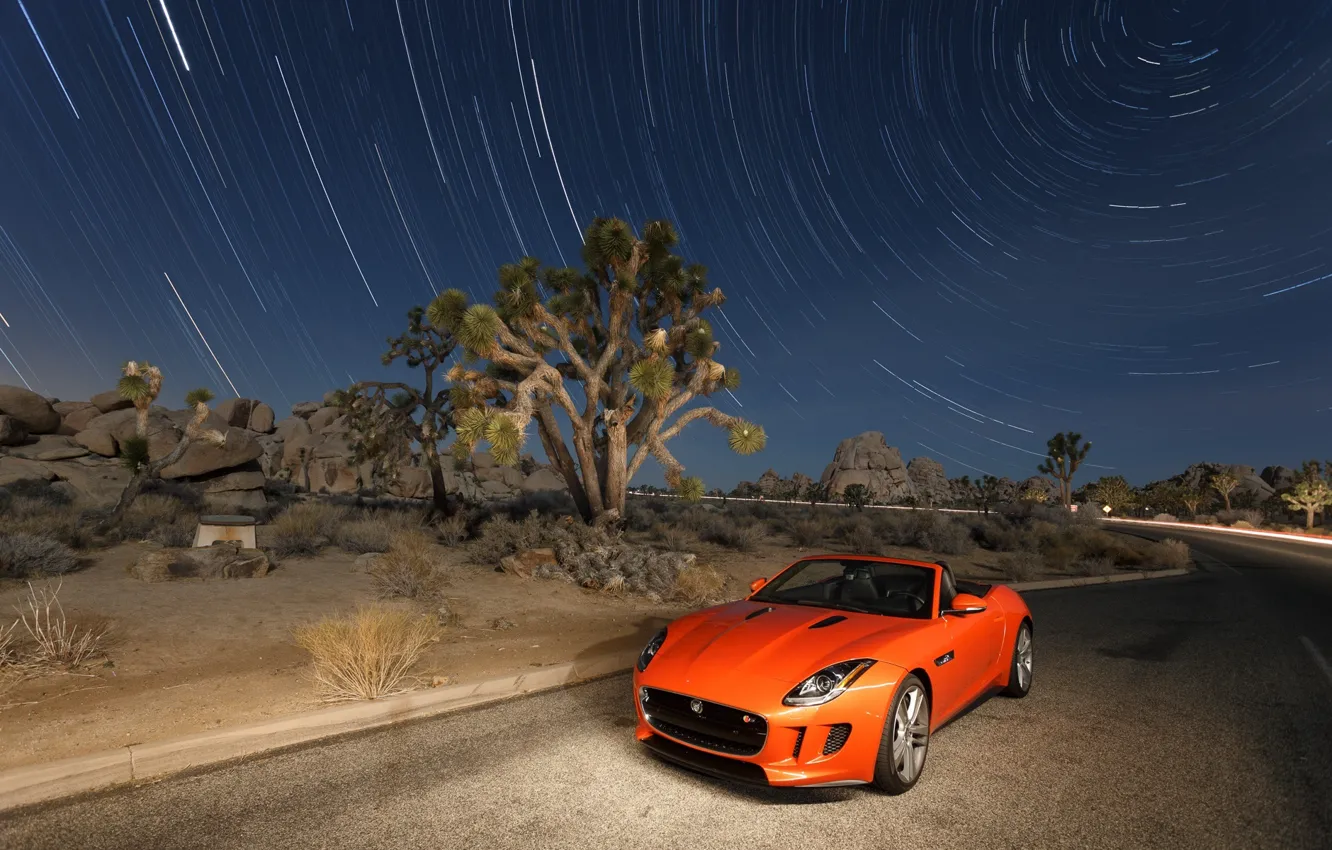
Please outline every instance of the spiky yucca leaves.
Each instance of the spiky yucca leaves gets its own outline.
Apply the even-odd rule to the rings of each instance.
[[[1306,529],[1313,529],[1315,514],[1332,505],[1332,487],[1320,477],[1304,477],[1295,484],[1291,491],[1282,494],[1282,498],[1293,511],[1303,510],[1306,514]]]
[[[683,501],[689,503],[695,503],[700,502],[704,494],[704,484],[701,478],[692,476],[681,478],[677,491],[678,497]]]
[[[453,425],[453,409],[472,406],[472,389],[466,384],[445,387],[444,375],[439,374],[455,350],[454,338],[444,323],[459,324],[466,309],[465,300],[446,295],[435,299],[428,308],[417,306],[406,312],[407,326],[402,335],[386,338],[389,348],[380,358],[385,367],[402,360],[409,368],[422,370],[418,386],[392,381],[360,381],[334,395],[334,405],[348,416],[353,465],[371,464],[375,472],[395,477],[403,467],[414,465],[419,447],[421,465],[430,473],[433,511],[448,516],[455,510],[449,501],[439,455],[439,445]],[[469,373],[484,383],[483,373]],[[464,374],[461,366],[456,366],[460,377]]]
[[[583,257],[587,270],[544,268],[532,257],[500,267],[493,305],[471,304],[463,292],[451,289],[437,297],[424,312],[429,321],[452,334],[468,351],[468,360],[449,371],[458,423],[455,456],[462,457],[484,442],[500,463],[516,461],[533,419],[545,450],[586,520],[616,519],[623,512],[626,486],[650,455],[662,465],[668,485],[681,488],[683,468],[666,444],[698,418],[727,431],[730,448],[745,455],[761,450],[767,441],[762,427],[697,403],[720,390],[739,388],[740,374],[717,359],[721,348],[704,312],[725,302],[720,289],[707,289],[706,268],[688,264],[671,252],[679,236],[669,221],[648,222],[639,238],[623,220],[597,218],[586,231]],[[486,360],[485,370],[472,367]]]
[[[136,435],[146,439],[147,435],[149,412],[161,391],[163,376],[160,369],[144,361],[127,361],[122,367],[122,376],[117,383],[117,391],[121,397],[132,402],[136,410]]]
[[[1047,458],[1038,466],[1038,471],[1055,478],[1059,485],[1062,504],[1066,507],[1070,506],[1072,492],[1071,483],[1073,476],[1087,455],[1091,447],[1090,441],[1083,443],[1081,434],[1071,431],[1054,435],[1047,443]]]
[[[119,441],[119,458],[123,466],[132,474],[136,474],[142,469],[146,467],[149,461],[149,443],[146,437],[135,436]]]

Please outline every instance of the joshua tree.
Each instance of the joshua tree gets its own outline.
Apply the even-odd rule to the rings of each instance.
[[[462,363],[450,370],[458,436],[454,451],[468,452],[484,440],[498,464],[515,463],[533,418],[546,455],[564,478],[581,515],[589,522],[615,522],[622,516],[627,485],[650,455],[662,466],[669,486],[682,489],[684,467],[666,447],[688,424],[701,419],[728,431],[730,448],[741,455],[757,452],[767,443],[763,428],[708,406],[690,406],[704,397],[739,386],[739,373],[716,360],[719,348],[704,312],[725,302],[720,289],[707,290],[706,270],[670,253],[678,237],[669,221],[648,221],[641,238],[621,219],[596,218],[586,232],[583,256],[587,270],[545,268],[533,257],[501,267],[495,305],[471,304],[460,290],[447,290],[433,301],[425,313],[432,324],[449,330],[473,358],[489,361],[484,371]],[[567,416],[572,452],[566,443],[557,411]]]
[[[856,511],[863,511],[865,505],[874,499],[874,495],[872,490],[864,484],[856,483],[846,486],[843,491],[842,495],[847,504],[851,505]]]
[[[1303,510],[1306,514],[1306,529],[1313,529],[1315,514],[1332,504],[1332,488],[1320,477],[1305,478],[1297,482],[1290,492],[1283,493],[1282,498],[1293,511]]]
[[[377,462],[390,473],[411,462],[417,445],[432,484],[432,512],[450,517],[454,509],[448,498],[439,455],[439,444],[452,424],[451,394],[438,372],[454,351],[455,341],[449,332],[426,318],[426,310],[418,305],[407,312],[407,329],[399,336],[386,338],[389,348],[380,358],[385,367],[403,359],[407,366],[422,371],[422,386],[390,381],[361,381],[334,395],[334,404],[348,414],[354,463]]]
[[[830,500],[831,496],[828,484],[818,481],[812,481],[805,486],[803,493],[803,498],[813,507],[820,503],[826,502]]]
[[[1184,486],[1179,493],[1179,500],[1186,508],[1192,516],[1196,517],[1201,505],[1207,498],[1207,492],[1196,486]]]
[[[1043,487],[1029,486],[1021,492],[1020,499],[1025,502],[1040,504],[1046,503],[1049,498],[1049,494]]]
[[[991,506],[997,502],[999,497],[1000,481],[995,476],[986,474],[978,483],[975,489],[975,499],[977,507],[983,514],[988,514]]]
[[[1228,470],[1211,475],[1208,481],[1210,487],[1222,496],[1225,510],[1231,510],[1231,494],[1239,485],[1239,478]]]
[[[1091,447],[1091,442],[1082,443],[1082,436],[1072,431],[1054,435],[1047,443],[1048,456],[1038,468],[1039,472],[1054,477],[1059,485],[1062,504],[1068,508],[1071,503],[1071,482],[1074,474],[1087,455]]]
[[[226,433],[202,427],[210,412],[208,404],[213,398],[211,391],[202,387],[188,392],[185,397],[185,404],[194,412],[176,446],[164,456],[154,460],[150,457],[148,433],[150,408],[160,392],[163,380],[161,370],[146,363],[130,361],[122,367],[122,375],[117,388],[121,396],[133,402],[136,409],[136,436],[120,442],[121,462],[133,473],[111,513],[99,528],[103,532],[118,526],[147,481],[158,478],[163,469],[180,460],[192,443],[202,441],[218,446],[226,445]]]
[[[1101,504],[1109,507],[1115,511],[1120,511],[1134,504],[1136,500],[1136,494],[1123,476],[1103,476],[1091,488],[1093,498]]]
[[[1144,487],[1140,501],[1146,506],[1159,513],[1173,513],[1183,502],[1183,487],[1177,483],[1167,480],[1153,482]]]

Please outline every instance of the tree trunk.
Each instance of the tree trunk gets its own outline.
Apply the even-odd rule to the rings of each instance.
[[[594,518],[588,496],[578,473],[577,466],[560,433],[553,412],[547,404],[537,408],[538,432],[546,454],[564,479],[569,492],[580,515],[586,523],[591,523]]]
[[[1306,508],[1307,521],[1306,522],[1306,529],[1311,530],[1314,526],[1314,521],[1315,507],[1311,505]]]
[[[143,485],[147,478],[146,467],[133,476],[121,493],[111,513],[98,528],[98,534],[104,534],[120,525],[127,511],[141,491]]]
[[[455,508],[448,498],[446,485],[437,453],[432,451],[425,451],[432,486],[432,512],[446,518],[453,516]]]
[[[608,438],[606,451],[605,496],[604,503],[607,514],[614,510],[617,519],[622,519],[625,511],[627,484],[627,439],[625,425],[619,422],[608,425],[607,434]]]
[[[1223,498],[1226,512],[1231,510],[1230,492],[1223,492]]]

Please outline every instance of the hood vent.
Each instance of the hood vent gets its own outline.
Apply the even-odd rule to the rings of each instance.
[[[844,615],[833,615],[813,624],[808,628],[813,629],[817,629],[827,627],[843,621],[847,619]]]
[[[756,610],[747,615],[744,619],[747,621],[755,618],[761,615],[771,612],[773,610],[772,606]]]

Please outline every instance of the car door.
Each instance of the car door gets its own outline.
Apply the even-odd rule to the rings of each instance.
[[[943,637],[940,654],[934,658],[930,673],[935,704],[934,713],[940,722],[954,715],[965,707],[978,693],[986,671],[993,665],[992,628],[987,612],[973,615],[945,615],[940,618],[940,633]]]

